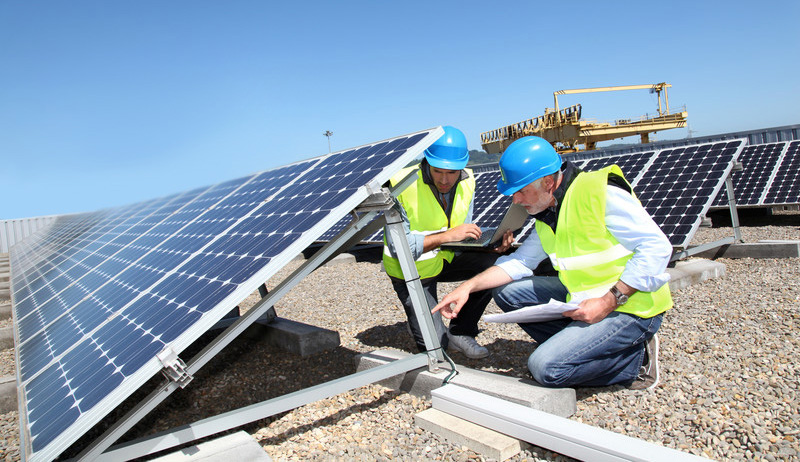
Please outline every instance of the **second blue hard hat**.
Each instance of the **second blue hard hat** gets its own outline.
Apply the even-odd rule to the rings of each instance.
[[[429,164],[433,167],[450,170],[460,170],[466,167],[469,157],[466,138],[460,130],[451,126],[443,126],[445,133],[425,151],[425,156]]]
[[[498,191],[505,195],[511,195],[536,180],[559,171],[562,164],[562,159],[549,142],[542,138],[534,136],[526,136],[515,141],[505,150],[499,162],[501,177],[497,184]]]

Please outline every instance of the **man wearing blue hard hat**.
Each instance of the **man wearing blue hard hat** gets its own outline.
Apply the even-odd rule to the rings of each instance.
[[[673,252],[670,242],[636,198],[618,166],[611,165],[597,171],[583,172],[570,162],[563,162],[550,143],[539,137],[528,136],[513,142],[502,155],[499,164],[502,177],[496,186],[503,195],[513,195],[513,202],[524,206],[536,220],[534,230],[515,253],[499,258],[494,266],[465,282],[445,297],[434,309],[449,318],[456,316],[473,293],[494,288],[493,296],[498,306],[506,312],[555,300],[576,303],[578,308],[563,312],[563,318],[542,322],[524,322],[519,325],[539,344],[528,360],[529,371],[543,385],[557,387],[624,385],[634,389],[649,389],[658,385],[658,339],[655,334],[661,324],[663,313],[673,306],[665,270]],[[547,258],[559,276],[536,276],[533,271]]]
[[[439,248],[442,244],[480,237],[481,229],[472,222],[475,179],[471,170],[465,168],[469,159],[466,138],[460,130],[450,126],[443,126],[445,133],[425,151],[424,159],[417,165],[404,169],[392,178],[391,183],[396,184],[412,173],[418,178],[398,196],[395,207],[402,217],[408,243],[430,307],[437,303],[437,282],[463,281],[492,266],[500,252],[507,250],[512,242],[509,235],[497,249],[497,253],[475,252],[456,252]],[[478,334],[478,322],[491,298],[491,290],[479,291],[464,305],[460,317],[450,320],[449,327],[445,327],[440,314],[433,315],[434,326],[442,347],[457,350],[474,359],[488,356],[489,350],[478,344],[475,338]],[[410,331],[419,350],[426,351],[425,345],[394,245],[386,231],[383,263],[407,315]]]

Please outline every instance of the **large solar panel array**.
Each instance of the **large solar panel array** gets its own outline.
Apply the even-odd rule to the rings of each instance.
[[[278,270],[364,200],[374,189],[423,152],[444,131],[436,128],[297,163],[185,193],[110,210],[62,218],[46,231],[13,247],[10,257],[13,272],[12,289],[17,345],[18,383],[21,391],[20,416],[24,450],[27,460],[52,460],[163,367],[158,355],[170,351],[180,353]]]
[[[738,158],[744,145],[744,140],[731,140],[685,146],[659,150],[614,155],[574,161],[581,169],[591,171],[616,163],[631,183],[639,199],[670,240],[674,247],[686,248],[708,210],[714,198],[724,191],[724,181],[732,169],[732,162]],[[500,174],[498,164],[485,164],[474,168],[476,186],[473,216],[475,223],[482,227],[498,226],[512,198],[500,194],[496,187]],[[530,219],[518,237],[517,242],[523,242],[532,225]],[[366,242],[382,242],[382,232],[369,237]],[[800,159],[795,150],[795,156],[785,156],[798,164]],[[791,184],[791,175],[788,175],[784,184]],[[798,182],[795,174],[794,183]]]

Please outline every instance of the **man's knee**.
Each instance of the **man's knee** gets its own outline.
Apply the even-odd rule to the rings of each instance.
[[[515,309],[512,304],[507,297],[507,292],[503,291],[508,285],[504,285],[492,289],[492,297],[495,302],[502,311],[507,312]]]
[[[528,367],[531,374],[536,381],[543,386],[556,388],[570,386],[570,370],[564,367],[562,363],[554,358],[548,357],[542,354],[537,354],[537,350],[533,351],[528,360]]]

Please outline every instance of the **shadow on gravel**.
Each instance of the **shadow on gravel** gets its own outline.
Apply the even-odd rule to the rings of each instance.
[[[355,336],[362,344],[373,347],[382,348],[393,348],[411,352],[416,352],[416,346],[412,338],[407,329],[407,321],[401,321],[391,325],[386,325],[374,326],[359,333]]]
[[[356,371],[354,359],[358,352],[339,346],[332,350],[305,357],[289,353],[269,344],[266,338],[256,338],[240,336],[194,375],[194,379],[184,389],[180,389],[169,396],[151,412],[135,424],[118,442],[123,442],[169,430],[230,411],[278,397],[351,374]],[[74,457],[77,453],[140,401],[150,392],[158,388],[163,382],[162,374],[157,374],[64,453],[63,457]],[[216,336],[207,333],[183,352],[182,357],[191,358]],[[246,425],[255,428],[263,427],[287,413],[283,412]],[[202,442],[205,438],[190,444]]]
[[[533,341],[497,339],[489,344],[483,344],[490,350],[490,357],[481,359],[471,359],[457,351],[449,350],[448,353],[456,363],[474,369],[492,372],[514,377],[523,377],[530,378],[527,368],[527,359],[535,345]],[[416,347],[406,327],[406,321],[401,321],[394,324],[375,326],[358,333],[356,337],[362,344],[377,348],[394,348],[409,352],[416,352]]]
[[[771,209],[759,208],[752,209],[742,208],[738,208],[737,213],[741,227],[784,226],[795,226],[800,228],[800,212],[795,211],[789,212],[779,212],[773,213]],[[709,211],[706,216],[712,220],[712,227],[728,227],[732,226],[730,211],[726,210]]]
[[[258,441],[262,447],[276,446],[288,440],[293,437],[313,430],[320,427],[333,426],[350,415],[376,409],[394,399],[400,392],[394,390],[386,389],[380,396],[369,402],[365,403],[355,403],[332,414],[298,426],[294,426],[272,436]],[[251,424],[247,427],[242,428],[252,434],[259,430],[261,426]]]
[[[626,388],[618,385],[614,385],[612,386],[603,387],[587,388],[576,388],[576,399],[579,401],[588,400],[586,399],[592,398],[599,394],[604,393],[615,392],[627,389]]]

